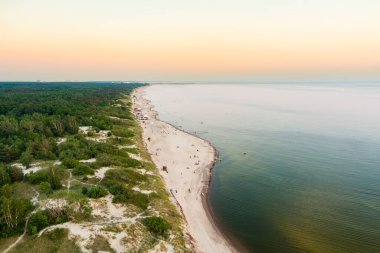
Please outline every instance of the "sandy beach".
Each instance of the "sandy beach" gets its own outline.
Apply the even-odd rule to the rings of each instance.
[[[237,252],[226,239],[216,226],[211,216],[208,211],[206,197],[211,175],[211,170],[215,163],[217,156],[216,151],[212,145],[206,141],[180,130],[169,124],[159,120],[149,100],[144,97],[145,89],[149,89],[150,86],[136,89],[133,93],[133,110],[140,118],[146,116],[146,120],[139,119],[143,132],[143,137],[148,150],[164,181],[173,201],[177,206],[179,210],[185,217],[186,225],[185,231],[192,240],[193,248],[195,252],[213,253],[218,252]]]

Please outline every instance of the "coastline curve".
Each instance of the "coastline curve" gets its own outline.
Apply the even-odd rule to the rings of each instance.
[[[135,116],[146,115],[147,120],[138,120],[143,130],[143,139],[152,158],[163,179],[173,201],[176,205],[184,218],[186,226],[185,231],[188,236],[193,248],[195,252],[222,252],[244,252],[242,248],[222,231],[214,217],[209,201],[209,188],[212,182],[212,177],[214,168],[217,163],[219,155],[217,149],[213,146],[211,142],[172,124],[159,119],[158,112],[154,110],[154,106],[149,99],[145,97],[145,89],[150,87],[146,86],[135,89],[132,94],[133,108]],[[166,136],[174,130],[174,137],[179,143],[178,137],[178,133],[182,133],[183,137],[190,136],[193,142],[197,140],[207,146],[213,156],[209,154],[204,157],[209,160],[201,165],[202,171],[194,178],[199,180],[199,174],[202,175],[201,186],[198,181],[196,185],[200,188],[200,194],[201,198],[196,198],[197,202],[201,205],[203,213],[197,210],[194,200],[186,201],[186,196],[184,197],[180,190],[173,189],[173,181],[177,181],[179,177],[169,178],[166,171],[166,173],[159,169],[162,164],[162,159],[169,163],[168,159],[164,159],[157,152],[157,145],[152,145],[151,137],[147,137],[150,129],[149,135],[157,134],[153,130],[160,130],[159,135],[165,134],[158,145],[168,145],[170,142],[165,143]],[[200,228],[193,219],[202,219],[201,226],[206,228],[208,233],[203,233],[195,230]],[[173,163],[181,163],[180,169],[190,164],[186,161],[173,161]],[[188,153],[183,150],[182,155],[187,158]],[[197,151],[205,147],[199,144]],[[186,208],[189,206],[187,202],[192,202],[191,208]],[[181,175],[187,171],[182,169]],[[165,131],[155,125],[165,128]],[[185,181],[178,184],[187,184]],[[204,175],[207,175],[206,181]],[[141,114],[136,115],[139,111]]]

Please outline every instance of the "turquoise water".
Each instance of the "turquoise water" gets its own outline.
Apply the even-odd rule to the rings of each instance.
[[[215,169],[210,194],[210,202],[218,220],[228,233],[247,247],[249,252],[265,253],[270,252],[352,252],[375,253],[380,252],[380,86],[350,85],[266,85],[156,85],[148,88],[147,94],[160,114],[160,118],[211,141],[218,149],[222,160]]]

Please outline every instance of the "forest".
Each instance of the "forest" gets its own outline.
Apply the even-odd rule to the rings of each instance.
[[[128,93],[139,84],[128,84],[128,85],[105,83],[83,83],[79,84],[57,83],[0,83],[0,162],[7,163],[20,159],[26,163],[33,158],[50,160],[55,158],[59,155],[57,146],[54,139],[69,134],[77,134],[79,129],[79,125],[86,125],[94,126],[95,130],[109,130],[112,125],[111,119],[96,112],[108,106],[109,106],[112,100],[122,93]],[[119,113],[123,114],[126,118],[131,118],[126,108],[122,108]]]

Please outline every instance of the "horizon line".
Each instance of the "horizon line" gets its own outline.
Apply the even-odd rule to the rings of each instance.
[[[278,84],[285,83],[379,83],[380,79],[378,80],[282,80],[253,80],[241,81],[237,80],[219,81],[215,80],[211,81],[176,81],[154,80],[83,80],[79,81],[73,80],[59,80],[55,81],[51,80],[0,80],[0,83],[97,83],[101,82],[114,83],[138,83],[161,84],[221,84],[230,84],[234,83],[239,84],[273,84],[280,83]]]

